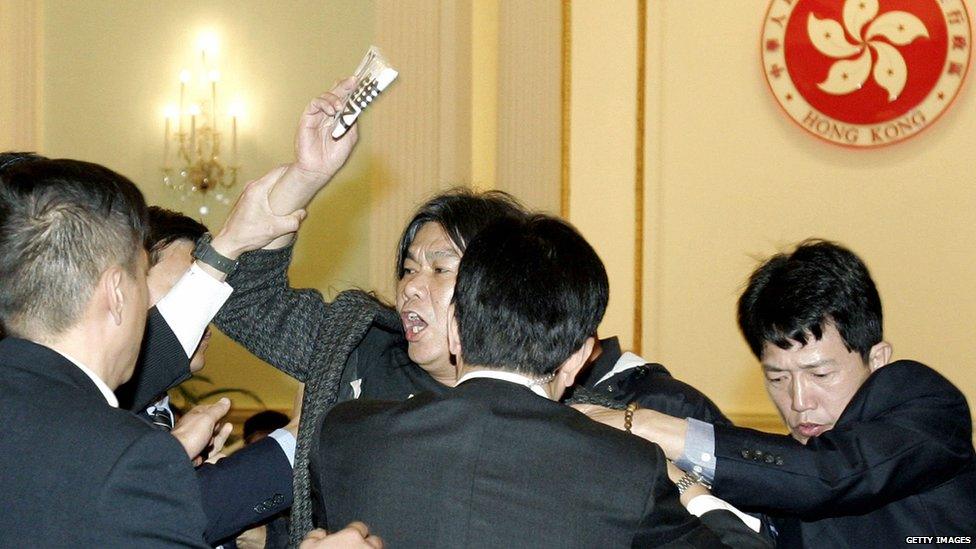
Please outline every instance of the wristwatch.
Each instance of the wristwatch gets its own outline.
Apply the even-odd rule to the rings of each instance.
[[[230,259],[216,251],[211,244],[213,238],[212,234],[208,232],[203,234],[196,242],[192,255],[196,259],[229,276],[234,273],[238,266],[238,261]]]
[[[687,472],[675,483],[678,489],[679,495],[683,494],[690,487],[695,484],[699,484],[703,486],[707,489],[711,488],[710,484],[699,474],[693,471]]]

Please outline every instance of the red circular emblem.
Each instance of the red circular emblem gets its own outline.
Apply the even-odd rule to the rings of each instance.
[[[765,76],[771,91],[787,114],[805,130],[827,141],[851,147],[875,147],[891,144],[913,136],[933,123],[948,107],[959,91],[968,71],[971,49],[970,19],[964,0],[771,0],[764,23],[761,47]]]

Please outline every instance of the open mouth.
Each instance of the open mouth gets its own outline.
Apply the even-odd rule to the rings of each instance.
[[[413,311],[403,311],[401,314],[401,318],[408,341],[415,341],[419,336],[428,326],[427,322],[417,313]]]

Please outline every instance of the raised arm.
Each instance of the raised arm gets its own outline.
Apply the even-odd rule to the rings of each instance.
[[[234,288],[234,292],[215,320],[223,332],[243,345],[252,353],[299,380],[306,382],[309,368],[316,353],[321,328],[330,321],[327,317],[329,306],[318,291],[311,289],[294,289],[289,285],[287,271],[290,264],[292,233],[276,239],[263,250],[242,256],[238,270],[228,281]],[[350,78],[338,83],[332,91],[312,100],[302,115],[296,137],[296,162],[280,169],[273,185],[260,187],[267,190],[251,207],[236,208],[214,241],[214,247],[220,251],[218,244],[233,252],[241,247],[234,244],[238,234],[253,226],[252,218],[287,214],[305,207],[318,191],[322,189],[345,162],[358,139],[355,126],[338,140],[332,138],[333,116],[354,86],[355,80]]]
[[[295,162],[289,165],[269,196],[269,200],[272,211],[277,214],[284,214],[306,207],[314,197],[332,178],[345,163],[358,140],[358,124],[354,126],[339,139],[332,138],[331,133],[334,126],[334,115],[341,110],[345,100],[355,87],[355,77],[350,77],[338,82],[330,91],[312,100],[301,115],[295,140]],[[294,235],[287,235],[272,242],[267,248],[272,249],[284,247],[292,241]]]

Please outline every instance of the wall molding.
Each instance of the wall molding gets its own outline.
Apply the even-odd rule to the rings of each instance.
[[[639,356],[642,352],[643,334],[644,232],[644,210],[645,204],[644,195],[645,115],[646,60],[647,10],[647,0],[637,0],[637,60],[636,107],[635,164],[634,195],[635,228],[634,245],[634,297],[633,301],[634,313],[632,348]]]
[[[560,215],[565,219],[569,220],[570,210],[570,161],[571,127],[572,47],[572,0],[563,0],[561,8],[561,77],[560,100],[561,107],[560,152],[561,171],[560,176]]]

